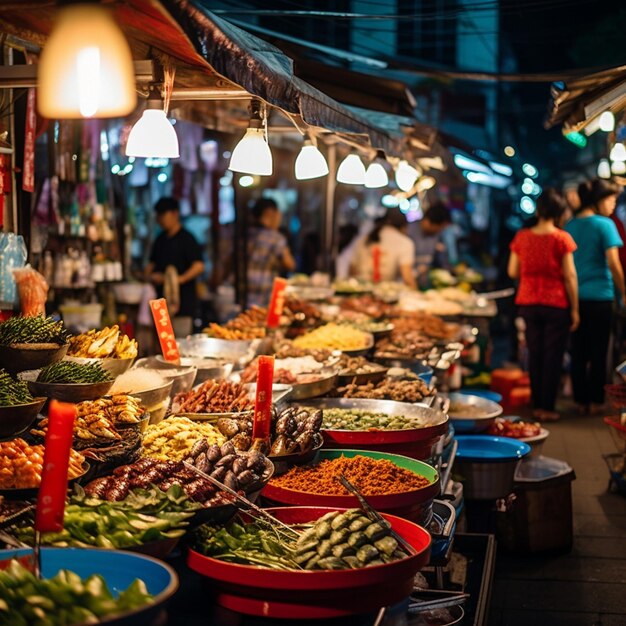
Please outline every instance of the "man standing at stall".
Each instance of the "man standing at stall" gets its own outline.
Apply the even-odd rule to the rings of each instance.
[[[163,297],[165,282],[177,282],[179,293],[179,308],[174,314],[174,329],[178,337],[192,333],[193,318],[196,313],[197,298],[196,293],[196,280],[205,269],[201,248],[194,236],[182,226],[180,219],[180,210],[178,201],[172,197],[162,197],[155,205],[156,220],[163,231],[154,242],[149,263],[145,271],[146,277],[156,288],[158,297]]]

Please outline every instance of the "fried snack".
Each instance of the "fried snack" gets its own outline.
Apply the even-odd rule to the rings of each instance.
[[[248,340],[266,337],[266,329],[267,309],[255,306],[253,306],[225,324],[221,325],[212,322],[203,332],[212,338],[216,338],[228,340]]]
[[[369,348],[371,336],[370,335],[350,326],[339,325],[334,323],[329,323],[293,340],[293,345],[297,348],[341,350],[357,350]]]
[[[189,455],[195,443],[202,438],[206,438],[209,444],[221,445],[226,442],[226,438],[212,425],[199,423],[184,417],[171,417],[155,425],[149,425],[143,440],[143,456],[157,459],[174,461],[181,460]]]
[[[35,488],[39,486],[43,467],[44,445],[29,445],[24,439],[18,438],[10,441],[0,442],[0,489],[18,489]],[[74,450],[70,450],[68,478],[73,480],[84,473],[84,456]]]
[[[71,338],[68,353],[69,356],[86,358],[110,358],[127,359],[136,358],[138,351],[138,346],[136,340],[130,338],[126,335],[121,334],[119,327],[115,325],[111,327],[106,327],[100,331],[93,330]]]
[[[188,392],[179,394],[175,397],[173,402],[174,412],[179,413],[231,413],[242,412],[253,408],[254,402],[250,399],[248,391],[244,385],[223,380],[218,381],[208,380],[199,387]]]

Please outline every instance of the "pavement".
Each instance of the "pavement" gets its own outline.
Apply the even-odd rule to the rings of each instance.
[[[574,542],[571,552],[555,556],[506,556],[499,549],[492,595],[490,626],[626,626],[626,496],[608,492],[609,472],[601,455],[618,452],[610,431],[600,417],[584,417],[565,414],[557,423],[544,425],[551,431],[542,452],[546,456],[564,460],[575,469],[576,478],[572,485]]]

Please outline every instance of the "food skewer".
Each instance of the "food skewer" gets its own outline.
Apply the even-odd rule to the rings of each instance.
[[[351,493],[357,497],[363,509],[366,513],[368,518],[376,522],[389,529],[393,537],[409,556],[413,556],[417,554],[416,550],[395,531],[391,527],[390,523],[373,508],[357,488],[342,474],[339,478],[342,485]]]
[[[232,489],[213,477],[200,470],[185,460],[184,462],[185,467],[193,471],[227,493],[235,497],[236,501],[246,506],[247,508],[266,520],[274,527],[279,527],[283,532],[287,532],[292,538],[299,538],[299,533],[289,526],[283,523]]]

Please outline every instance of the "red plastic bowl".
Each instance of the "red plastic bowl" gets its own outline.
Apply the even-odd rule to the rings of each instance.
[[[432,501],[440,492],[440,482],[438,472],[426,463],[404,456],[364,450],[333,450],[320,450],[319,460],[332,459],[342,456],[353,457],[358,455],[389,460],[398,466],[429,479],[429,483],[422,488],[397,494],[374,496],[367,496],[368,503],[377,510],[427,525],[432,514]],[[357,498],[351,495],[342,496],[310,493],[276,486],[270,480],[261,493],[262,498],[274,505],[308,506],[342,508],[347,508],[359,506]]]
[[[429,561],[431,540],[429,533],[417,524],[391,515],[382,514],[391,522],[393,529],[415,548],[416,554],[396,562],[354,570],[312,571],[280,571],[219,561],[190,550],[188,557],[188,566],[209,579],[217,594],[216,600],[219,605],[237,612],[273,618],[304,619],[319,619],[367,613],[400,601],[409,595],[413,587],[413,577]],[[268,509],[278,519],[288,524],[312,522],[330,511],[343,509],[312,507],[289,507]]]
[[[346,448],[377,451],[403,455],[418,460],[428,460],[434,455],[435,448],[441,437],[448,433],[448,426],[446,422],[432,427],[419,429],[364,431],[334,430],[321,430],[324,437],[324,447],[329,448]]]

